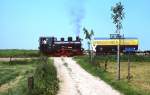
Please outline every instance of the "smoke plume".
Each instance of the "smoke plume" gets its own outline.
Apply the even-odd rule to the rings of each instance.
[[[71,25],[73,26],[73,30],[76,34],[76,36],[79,36],[80,32],[80,30],[82,26],[81,23],[82,25],[82,21],[85,15],[85,7],[84,9],[85,5],[84,7],[85,3],[85,0],[69,0],[69,13],[71,21]]]

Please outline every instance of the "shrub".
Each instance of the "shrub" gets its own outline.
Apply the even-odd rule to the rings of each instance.
[[[49,61],[48,63],[44,63],[40,64],[39,65],[36,70],[34,76],[34,88],[32,92],[33,95],[55,95],[57,93],[58,89],[58,82],[59,82],[57,78],[57,73],[55,68],[51,62]]]

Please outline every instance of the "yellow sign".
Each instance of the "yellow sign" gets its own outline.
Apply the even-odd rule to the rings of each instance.
[[[119,39],[106,39],[108,40],[104,39],[106,40],[100,39],[102,40],[93,40],[92,43],[94,46],[99,45],[119,45],[117,44],[124,45],[138,45],[138,40],[136,39],[120,39],[120,41],[119,43]]]

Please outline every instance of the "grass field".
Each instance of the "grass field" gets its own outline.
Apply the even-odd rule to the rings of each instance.
[[[0,95],[54,95],[57,93],[58,87],[58,82],[59,82],[57,78],[57,73],[55,68],[52,63],[52,60],[48,60],[48,61],[46,64],[41,61],[38,59],[32,59],[28,60],[12,61],[11,65],[9,62],[0,62]],[[28,78],[29,76],[33,76],[34,78],[34,89],[31,90],[33,91],[29,91],[28,86]],[[47,92],[45,89],[45,88],[49,89]],[[46,77],[43,77],[44,76]]]
[[[89,60],[88,56],[84,56],[80,57],[75,57],[75,58],[82,67],[90,73],[101,78],[103,80],[109,84],[113,87],[126,95],[150,95],[150,63],[149,61],[150,57],[145,59],[147,59],[145,63],[144,61],[145,60],[141,60],[145,57],[138,57],[140,59],[136,59],[137,57],[138,56],[132,56],[131,69],[131,75],[132,77],[130,81],[127,80],[127,63],[125,57],[122,58],[121,67],[121,80],[119,81],[116,80],[116,64],[113,59],[113,57],[104,56],[100,57],[100,56],[95,58],[95,64],[89,64]],[[106,59],[108,60],[107,69],[108,70],[104,71],[104,63]]]
[[[37,50],[28,50],[14,49],[1,49],[0,52],[0,57],[38,57],[39,55],[39,51]]]
[[[12,90],[14,94],[15,93],[20,93],[23,91],[19,90],[18,91],[16,90],[16,92],[14,90],[17,89],[19,85],[20,87],[21,83],[24,83],[30,73],[32,73],[30,74],[34,73],[34,71],[37,65],[37,61],[33,60],[21,60],[19,61],[12,61],[12,63],[6,62],[0,62],[0,72],[1,70],[0,75],[1,75],[0,82],[1,86],[0,84],[0,95],[8,95],[8,92],[9,94]],[[21,77],[16,84],[13,84],[19,76],[20,77]],[[11,91],[9,91],[10,89]]]

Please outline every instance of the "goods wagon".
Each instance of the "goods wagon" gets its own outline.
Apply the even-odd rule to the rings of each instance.
[[[132,49],[134,51],[138,50],[138,39],[136,38],[123,38],[119,39],[105,38],[94,38],[94,40],[92,42],[93,49],[94,49],[97,55],[102,54],[115,54],[117,51],[117,46],[120,45],[120,52],[123,53],[124,53],[127,48],[130,49]]]

